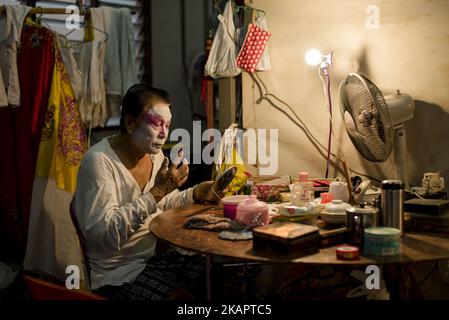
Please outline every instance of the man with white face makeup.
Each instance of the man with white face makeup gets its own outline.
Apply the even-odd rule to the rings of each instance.
[[[131,87],[123,98],[120,126],[122,131],[118,134],[104,139],[89,149],[82,160],[78,175],[77,186],[73,203],[73,207],[86,247],[91,269],[91,289],[112,299],[168,299],[173,291],[180,288],[192,289],[203,267],[203,257],[196,255],[187,255],[171,249],[160,255],[154,255],[156,239],[149,231],[149,223],[158,214],[167,209],[195,202],[217,202],[220,198],[205,199],[214,181],[206,181],[184,191],[176,189],[187,181],[189,171],[187,163],[183,163],[178,169],[176,164],[168,167],[168,160],[163,154],[161,149],[167,139],[171,118],[169,97],[165,91],[139,84]]]

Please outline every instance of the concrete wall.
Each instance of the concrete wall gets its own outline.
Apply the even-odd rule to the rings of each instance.
[[[281,1],[247,0],[247,4],[265,10],[269,29],[273,33],[269,43],[269,52],[273,70],[259,73],[269,92],[288,103],[300,118],[323,145],[327,145],[328,123],[327,106],[317,68],[305,64],[304,56],[309,48],[316,48],[325,53],[334,51],[334,67],[330,69],[332,92],[334,137],[332,151],[346,158],[350,167],[360,172],[367,173],[379,179],[394,176],[395,168],[392,158],[381,164],[373,164],[363,159],[354,147],[346,134],[339,111],[338,85],[348,72],[360,72],[372,80],[384,94],[393,93],[398,89],[412,96],[416,104],[414,118],[406,124],[408,139],[408,163],[411,182],[415,185],[420,184],[424,171],[449,169],[449,42],[449,0],[405,0],[383,1],[345,0],[285,0]],[[266,100],[258,101],[260,90],[253,80],[246,73],[243,83],[244,126],[248,128],[279,128],[279,165],[278,174],[296,175],[299,171],[306,170],[316,177],[324,177],[326,162],[323,156],[325,151],[321,149],[321,155],[308,139],[304,131],[292,123],[285,114],[275,108]],[[371,16],[366,11],[369,5],[376,5],[380,11],[380,28],[371,30],[366,27],[366,22]],[[276,106],[291,116],[291,111],[273,98]],[[331,169],[331,176],[341,176],[341,172]],[[449,171],[443,173],[449,185]]]
[[[172,100],[172,128],[183,128],[191,130],[193,120],[200,120],[193,117],[193,113],[205,116],[204,106],[200,102],[200,81],[193,83],[192,72],[192,63],[199,54],[204,53],[205,41],[207,35],[208,21],[212,11],[212,5],[206,0],[158,0],[152,2],[152,37],[153,85],[165,89],[170,93]],[[184,45],[181,37],[184,32],[185,38]],[[182,2],[185,6],[184,14],[182,10]]]

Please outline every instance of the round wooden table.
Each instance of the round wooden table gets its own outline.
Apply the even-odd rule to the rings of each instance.
[[[185,249],[208,255],[212,255],[261,262],[280,263],[299,263],[329,265],[354,265],[387,264],[392,263],[396,264],[443,260],[449,259],[449,236],[438,234],[405,233],[401,238],[401,245],[400,255],[387,257],[370,257],[361,255],[360,259],[352,261],[346,260],[337,260],[336,255],[336,245],[323,248],[317,253],[298,258],[269,253],[254,252],[252,248],[252,240],[238,241],[221,240],[217,236],[217,232],[184,228],[184,224],[189,217],[201,213],[220,213],[220,206],[207,206],[194,204],[183,207],[169,210],[159,215],[150,222],[150,230],[156,237],[169,243]],[[210,211],[211,207],[219,209]]]
[[[211,256],[221,256],[246,261],[266,263],[300,263],[314,265],[342,266],[346,265],[351,266],[382,265],[393,264],[400,265],[421,262],[445,260],[449,259],[449,236],[440,234],[405,233],[401,238],[400,249],[400,254],[396,256],[382,257],[373,257],[361,255],[358,260],[337,260],[336,255],[336,247],[340,245],[332,245],[321,249],[316,253],[300,257],[293,257],[280,254],[255,252],[252,247],[252,240],[238,241],[232,241],[219,239],[216,232],[204,230],[188,229],[183,226],[189,217],[202,213],[212,213],[221,214],[222,210],[220,205],[209,206],[193,204],[182,207],[168,210],[154,218],[151,222],[149,227],[152,233],[159,239],[179,247],[206,255],[209,264]]]

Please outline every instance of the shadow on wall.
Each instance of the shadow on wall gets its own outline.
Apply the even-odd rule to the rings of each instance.
[[[360,74],[364,75],[369,78],[371,75],[370,69],[367,58],[367,51],[366,46],[363,46],[354,61],[357,61],[358,65],[357,67],[358,67],[356,72]]]
[[[446,183],[446,191],[448,191],[449,173],[449,149],[447,140],[449,136],[449,114],[438,105],[419,100],[415,100],[415,108],[414,117],[410,121],[406,122],[408,152],[410,156],[410,162],[409,170],[412,170],[411,181],[420,186],[423,173],[431,171],[436,172],[441,170]]]

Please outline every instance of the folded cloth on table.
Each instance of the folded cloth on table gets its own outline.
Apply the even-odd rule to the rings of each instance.
[[[243,230],[235,231],[226,231],[228,230],[219,232],[218,237],[219,238],[223,240],[239,241],[240,240],[249,240],[253,238],[253,236],[252,231]]]
[[[185,227],[191,229],[201,229],[205,230],[214,231],[235,230],[233,231],[240,230],[246,228],[246,226],[243,222],[235,220],[231,220],[228,218],[223,217],[211,214],[200,214],[193,216],[187,220],[184,224]]]

